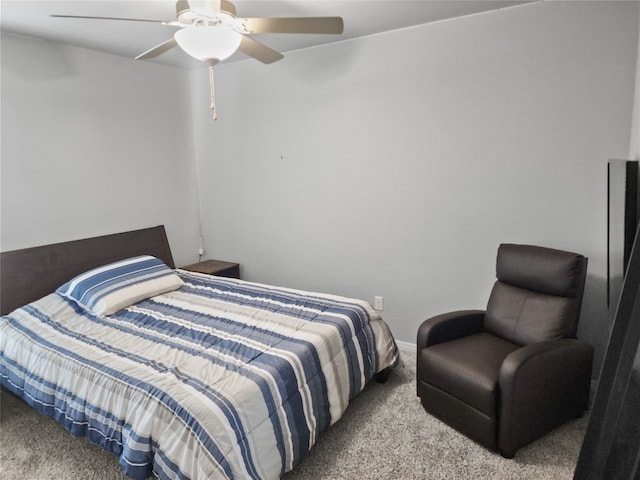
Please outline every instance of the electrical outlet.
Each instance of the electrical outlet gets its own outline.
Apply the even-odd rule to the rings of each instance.
[[[375,296],[374,299],[374,309],[378,311],[383,311],[384,309],[384,297],[380,296]]]

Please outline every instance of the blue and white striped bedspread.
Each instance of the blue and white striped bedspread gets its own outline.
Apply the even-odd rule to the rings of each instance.
[[[320,433],[340,418],[351,400],[377,372],[396,363],[398,352],[387,326],[367,302],[198,274],[176,270],[186,284],[178,290],[140,302],[111,316],[95,317],[55,293],[3,317],[0,324],[0,374],[3,387],[23,398],[27,403],[58,421],[76,436],[82,436],[118,455],[125,474],[139,480],[154,475],[160,478],[223,479],[276,479],[293,468],[312,446]]]

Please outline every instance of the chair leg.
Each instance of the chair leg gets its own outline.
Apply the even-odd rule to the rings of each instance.
[[[387,368],[383,370],[377,373],[376,373],[374,377],[377,382],[383,384],[387,382],[391,373],[391,368]]]
[[[515,456],[515,452],[506,452],[500,451],[501,456],[506,459],[513,459]]]

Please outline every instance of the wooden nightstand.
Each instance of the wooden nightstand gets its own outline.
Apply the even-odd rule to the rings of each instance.
[[[181,267],[180,268],[188,271],[233,278],[240,278],[239,264],[235,263],[216,260],[206,260],[193,264]]]

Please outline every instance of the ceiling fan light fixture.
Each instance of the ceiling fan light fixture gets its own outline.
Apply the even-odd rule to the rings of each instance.
[[[216,63],[229,57],[239,48],[242,38],[238,32],[224,26],[214,26],[206,25],[204,26],[193,26],[180,29],[174,35],[177,44],[189,55],[201,61],[212,63]]]

